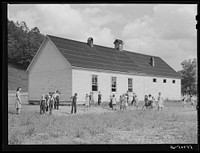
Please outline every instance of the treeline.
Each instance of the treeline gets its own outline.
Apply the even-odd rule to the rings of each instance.
[[[29,29],[25,22],[24,21],[20,22],[15,22],[8,20],[8,63],[11,63],[19,66],[25,69],[26,69],[32,60],[35,54],[39,48],[44,38],[44,35],[40,33],[39,29],[36,27]]]
[[[181,63],[182,67],[182,71],[181,69],[179,72],[182,78],[181,79],[181,90],[182,94],[195,95],[197,95],[197,59],[196,58],[192,59],[185,60]]]

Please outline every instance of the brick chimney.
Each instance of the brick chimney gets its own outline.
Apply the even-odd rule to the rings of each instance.
[[[123,44],[124,44],[122,40],[118,39],[117,38],[114,42],[115,46],[115,49],[120,50],[118,51],[123,51]]]
[[[91,37],[90,36],[87,40],[87,44],[91,47],[93,47],[93,38]]]

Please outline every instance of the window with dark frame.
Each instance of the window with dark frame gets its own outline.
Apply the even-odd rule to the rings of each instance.
[[[133,87],[132,78],[128,78],[128,90],[129,92],[133,92]]]
[[[153,82],[157,82],[157,79],[155,78],[153,78]]]
[[[92,75],[92,91],[98,91],[98,76],[96,75]]]
[[[116,92],[116,88],[117,84],[116,85],[117,78],[115,77],[111,77],[111,92]]]
[[[172,80],[172,83],[175,83],[175,80]]]
[[[163,83],[166,83],[168,81],[165,79],[163,79]]]

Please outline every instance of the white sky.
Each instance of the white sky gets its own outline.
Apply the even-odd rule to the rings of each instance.
[[[8,19],[15,21],[25,21],[30,29],[37,26],[42,34],[49,34],[62,37],[85,42],[88,37],[92,36],[94,40],[94,44],[110,47],[114,47],[113,43],[115,39],[120,39],[124,41],[124,49],[127,50],[145,54],[159,56],[173,68],[177,71],[182,69],[180,64],[183,60],[197,57],[197,39],[196,22],[195,18],[197,13],[197,4],[69,4],[10,4],[8,7]]]

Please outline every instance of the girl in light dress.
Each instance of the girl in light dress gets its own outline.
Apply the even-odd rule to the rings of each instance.
[[[124,109],[127,110],[129,98],[128,94],[124,94]],[[128,92],[127,91],[127,93],[128,93]]]
[[[116,110],[116,98],[114,94],[113,93],[112,102],[112,107],[113,105],[112,109]]]
[[[163,109],[164,106],[163,97],[161,96],[161,92],[159,92],[158,99],[157,98],[158,102],[158,111]]]
[[[138,109],[138,105],[139,103],[137,95],[135,95],[135,99],[133,100],[135,100],[134,105],[136,108],[137,111]]]
[[[89,99],[89,106],[91,109],[92,105],[94,105],[94,101],[93,92],[90,92]]]

